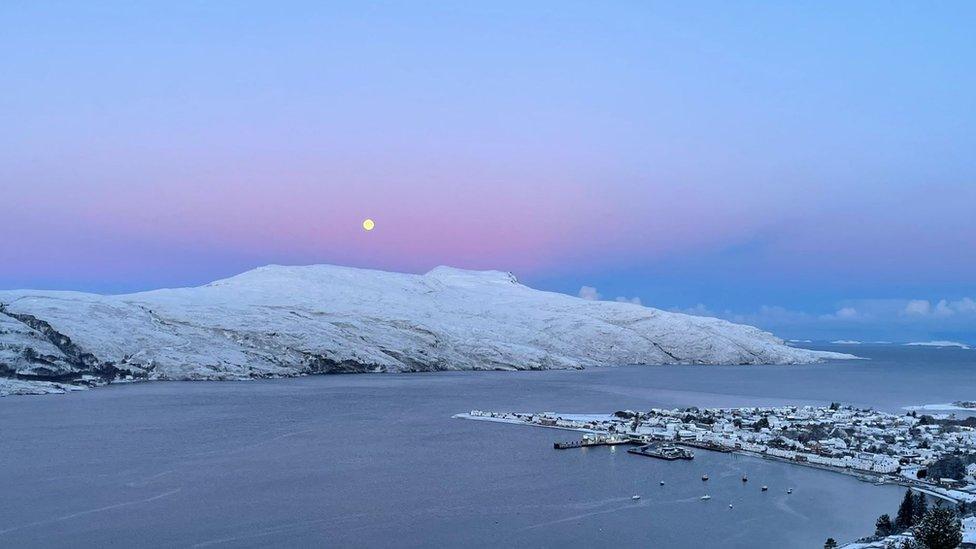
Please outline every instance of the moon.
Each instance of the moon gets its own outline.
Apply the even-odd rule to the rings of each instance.
[[[370,231],[374,229],[375,225],[374,221],[372,219],[368,218],[362,222],[362,226],[365,231]]]

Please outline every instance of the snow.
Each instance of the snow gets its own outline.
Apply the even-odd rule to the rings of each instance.
[[[32,381],[4,378],[0,378],[0,396],[23,395],[62,394],[71,391],[83,389],[83,387],[75,385],[42,381]]]
[[[914,342],[903,344],[909,346],[943,347],[955,347],[963,349],[971,349],[968,345],[963,343],[951,341],[940,340],[938,341],[918,342]]]
[[[890,549],[900,547],[907,541],[915,539],[910,533],[900,533],[869,542],[856,542],[842,545],[840,549]],[[963,537],[962,544],[976,544],[976,517],[966,517],[961,520]]]
[[[575,368],[630,364],[795,364],[856,357],[850,355],[794,348],[762,330],[717,319],[662,311],[629,303],[590,301],[566,295],[535,290],[520,284],[510,272],[469,271],[439,266],[423,276],[325,265],[310,266],[267,266],[199,287],[161,290],[113,296],[53,291],[0,291],[0,376],[33,375],[59,381],[83,373],[103,379],[240,379],[336,372]]]
[[[976,544],[976,517],[967,517],[963,519],[962,518],[963,534],[962,544]]]

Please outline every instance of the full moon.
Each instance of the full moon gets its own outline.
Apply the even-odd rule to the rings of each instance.
[[[364,230],[369,231],[373,230],[373,229],[375,225],[373,220],[369,218],[367,218],[362,222],[362,226]]]

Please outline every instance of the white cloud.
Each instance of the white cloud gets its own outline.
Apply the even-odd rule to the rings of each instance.
[[[589,286],[582,286],[578,292],[578,296],[583,299],[588,300],[595,301],[601,299],[601,295],[596,288]]]
[[[670,311],[680,313],[696,316],[716,317],[718,315],[703,304],[700,303],[695,306],[688,308],[671,308]]]
[[[915,300],[911,300],[905,305],[904,312],[909,315],[919,315],[923,316],[928,315],[931,309],[931,305],[928,300],[916,299]]]
[[[942,299],[937,303],[933,312],[934,315],[946,317],[957,314],[971,314],[976,313],[976,302],[971,298],[966,297],[959,300],[953,301]]]
[[[586,300],[595,301],[602,300],[603,296],[595,287],[583,285],[578,292],[578,297]],[[629,303],[637,305],[642,305],[642,300],[638,297],[631,297],[619,296],[614,299],[615,302]]]
[[[971,298],[967,297],[960,300],[950,303],[950,306],[954,308],[957,312],[964,313],[976,313],[976,301]]]
[[[860,299],[846,300],[836,303],[833,313],[816,314],[774,306],[765,306],[749,311],[736,311],[712,309],[702,303],[690,308],[670,308],[671,311],[700,316],[710,316],[759,327],[782,337],[824,340],[857,339],[865,341],[917,341],[953,338],[976,346],[976,340],[972,339],[972,326],[976,326],[976,300],[968,296],[958,299]]]

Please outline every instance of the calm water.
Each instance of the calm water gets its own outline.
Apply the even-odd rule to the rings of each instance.
[[[467,546],[820,547],[828,535],[844,541],[870,533],[877,515],[896,511],[902,489],[869,485],[842,475],[758,459],[699,451],[693,462],[669,463],[602,448],[554,452],[551,442],[574,437],[574,433],[451,419],[451,414],[476,409],[594,413],[654,406],[723,406],[842,402],[894,410],[906,405],[976,398],[976,351],[888,347],[857,347],[855,351],[874,360],[795,367],[630,367],[567,372],[478,373],[335,376],[234,383],[161,383],[111,387],[64,396],[0,398],[0,546],[239,547],[278,545],[342,547]],[[698,500],[707,491],[712,501]]]

